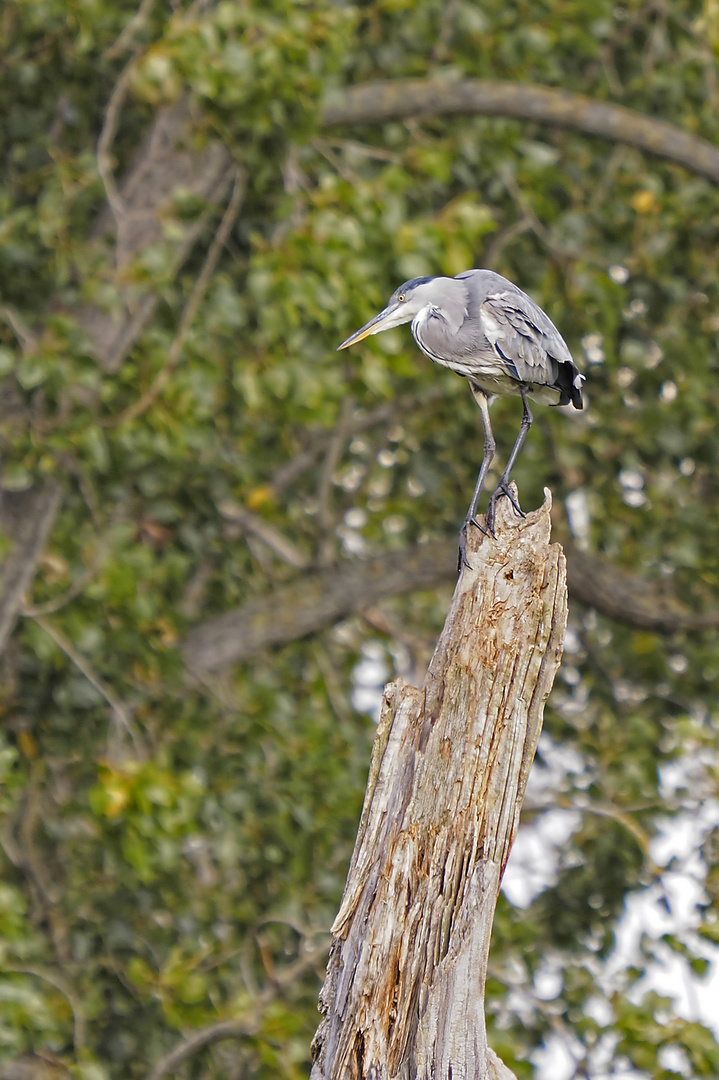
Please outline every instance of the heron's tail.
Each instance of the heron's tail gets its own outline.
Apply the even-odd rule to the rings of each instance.
[[[555,385],[560,391],[561,395],[559,405],[565,405],[570,403],[578,410],[583,409],[582,386],[585,376],[579,372],[572,362],[559,363],[559,370]]]

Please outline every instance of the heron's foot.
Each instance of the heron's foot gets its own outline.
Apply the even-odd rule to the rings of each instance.
[[[487,508],[485,519],[487,527],[490,531],[492,536],[496,538],[495,529],[496,505],[503,492],[498,487],[490,497]]]
[[[475,526],[485,536],[494,538],[494,535],[489,529],[482,525],[476,517],[474,517],[467,519],[465,525],[471,524]]]
[[[495,536],[494,528],[496,507],[496,499],[497,493],[495,492],[490,498],[485,517],[488,529],[490,530],[493,537]]]
[[[467,558],[467,552],[468,534],[469,526],[473,525],[477,528],[486,536],[494,536],[474,517],[466,519],[460,531],[459,538],[458,567],[458,572],[461,572],[463,566],[472,568]]]
[[[467,558],[467,535],[469,520],[466,520],[459,532],[459,540],[458,559],[457,570],[458,574],[462,572],[463,567],[472,568]]]
[[[496,503],[501,495],[505,495],[509,500],[513,508],[522,518],[526,518],[526,515],[519,505],[507,483],[500,482],[490,498],[490,505],[492,508],[492,523],[494,520],[494,516]]]

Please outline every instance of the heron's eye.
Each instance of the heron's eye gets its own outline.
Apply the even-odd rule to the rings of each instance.
[[[398,299],[398,302],[404,302],[405,300],[406,299],[404,294],[400,294],[397,299]]]

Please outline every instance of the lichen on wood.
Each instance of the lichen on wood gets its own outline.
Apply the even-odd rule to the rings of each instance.
[[[343,900],[332,930],[333,942],[319,1008],[324,1015],[314,1040],[312,1080],[431,1080],[507,1080],[513,1076],[486,1044],[484,993],[491,928],[501,879],[518,826],[523,797],[542,722],[544,706],[561,659],[567,614],[565,559],[560,546],[550,544],[550,495],[547,490],[543,507],[522,519],[504,498],[498,508],[495,539],[471,529],[466,566],[462,567],[445,624],[421,690],[397,680],[386,688],[361,821]]]

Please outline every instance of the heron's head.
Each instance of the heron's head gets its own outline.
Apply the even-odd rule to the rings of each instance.
[[[411,321],[423,308],[434,302],[433,292],[434,283],[442,279],[427,277],[419,277],[406,282],[393,293],[385,309],[349,337],[338,347],[338,351],[356,343],[371,335],[396,327]]]

